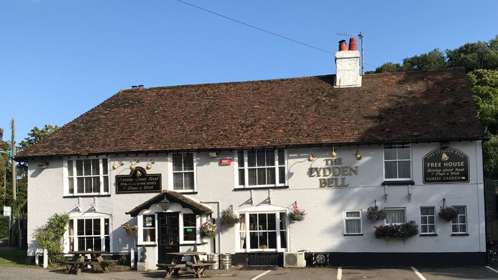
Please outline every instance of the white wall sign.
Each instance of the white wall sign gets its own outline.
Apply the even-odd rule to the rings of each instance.
[[[3,214],[4,216],[8,216],[10,217],[12,212],[11,209],[11,207],[9,206],[3,206]]]

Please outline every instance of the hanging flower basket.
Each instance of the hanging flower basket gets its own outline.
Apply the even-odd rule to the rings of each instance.
[[[239,222],[239,217],[234,213],[233,208],[231,205],[230,207],[222,211],[221,216],[221,225],[228,226],[232,226]]]
[[[372,206],[367,209],[367,218],[372,221],[384,220],[386,216],[385,212],[383,209],[379,209],[378,206]]]
[[[124,229],[128,235],[132,236],[136,236],[138,231],[138,226],[130,223],[126,223],[121,226]]]
[[[451,221],[457,217],[457,210],[453,207],[441,207],[438,216],[439,214],[439,217],[446,221]]]
[[[207,221],[209,222],[206,222],[201,225],[201,232],[203,236],[213,238],[216,236],[216,230],[217,228],[215,224],[211,222]]]
[[[410,221],[410,222],[402,224],[396,225],[398,224],[390,225],[383,225],[375,227],[375,237],[379,239],[399,239],[404,240],[408,238],[412,237],[418,234],[418,225],[414,221]]]
[[[299,208],[297,202],[297,201],[292,204],[289,214],[289,219],[292,221],[300,221],[304,220],[305,212],[303,209]]]

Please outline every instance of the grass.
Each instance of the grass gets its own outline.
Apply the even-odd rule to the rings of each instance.
[[[33,265],[27,265],[26,262],[26,250],[22,249],[14,248],[1,248],[0,246],[0,267],[14,266],[15,267],[36,267]]]

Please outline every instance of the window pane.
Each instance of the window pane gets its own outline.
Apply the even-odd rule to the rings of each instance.
[[[269,232],[268,235],[268,248],[275,249],[277,248],[276,244],[277,244],[276,238],[276,234],[278,234],[275,232]]]
[[[68,181],[68,189],[70,190],[68,190],[70,194],[73,194],[74,192],[74,180],[73,178],[69,178]]]
[[[106,159],[102,159],[102,166],[103,174],[106,175],[108,174],[108,160]]]
[[[256,155],[255,151],[249,151],[247,152],[248,162],[248,166],[251,167],[256,166]]]
[[[239,169],[238,172],[239,182],[238,180],[239,184],[240,185],[245,185],[245,170],[243,169]]]
[[[405,223],[405,211],[400,209],[401,210],[385,210],[386,216],[386,222],[389,224],[396,224]]]
[[[268,214],[268,218],[267,216],[268,222],[268,230],[276,230],[276,214]]]
[[[435,226],[433,225],[429,225],[428,228],[429,232],[435,232]]]
[[[285,165],[285,155],[284,150],[280,149],[278,151],[278,164],[281,165]]]
[[[104,219],[104,233],[105,235],[109,235],[109,219],[105,218],[107,219]]]
[[[91,249],[89,250],[94,250],[93,238],[91,237],[86,237],[85,240],[85,250]]]
[[[267,228],[267,215],[265,214],[258,214],[258,229],[261,230],[266,230]]]
[[[77,178],[77,189],[78,193],[84,193],[84,178]]]
[[[92,191],[92,178],[88,177],[85,177],[84,179],[85,189],[85,193],[91,193]]]
[[[409,178],[411,177],[410,173],[410,161],[399,161],[398,164],[399,171],[398,169],[399,174],[399,178]]]
[[[86,219],[84,220],[85,222],[85,235],[92,235],[92,219]]]
[[[196,232],[195,227],[188,227],[183,229],[184,233],[184,240],[187,241],[196,241]]]
[[[101,239],[100,237],[95,237],[94,236],[93,241],[94,250],[98,251],[102,250]]]
[[[266,150],[266,165],[269,166],[274,166],[275,164],[275,154],[274,150]]]
[[[258,185],[265,185],[266,183],[266,175],[265,168],[258,168],[257,171],[257,181]]]
[[[83,175],[83,161],[81,160],[76,160],[76,172],[77,176],[79,176]]]
[[[243,151],[238,151],[237,153],[238,161],[238,165],[239,167],[243,167],[244,165],[244,155]]]
[[[176,153],[174,153],[172,157],[173,161],[173,171],[181,171],[183,170],[182,159],[182,154]]]
[[[422,216],[421,219],[421,223],[423,224],[427,224],[428,222],[428,217],[426,216]]]
[[[184,156],[184,170],[194,170],[193,165],[193,153],[185,153]]]
[[[400,147],[402,148],[398,148],[398,159],[410,159],[410,148],[408,147]]]
[[[187,190],[193,190],[194,188],[194,173],[192,172],[187,172],[189,173],[184,173],[184,189]]]
[[[275,172],[275,168],[267,168],[266,171],[267,175],[266,184],[276,184]]]
[[[78,240],[78,251],[85,251],[85,238],[83,237],[79,237]]]
[[[91,160],[84,160],[83,171],[84,171],[84,175],[91,175]]]
[[[93,192],[96,193],[100,193],[100,178],[98,177],[93,177]]]
[[[174,188],[175,190],[179,190],[183,189],[183,174],[181,173],[175,173],[173,176],[173,182]]]
[[[257,214],[250,214],[249,217],[249,221],[250,219],[249,224],[250,222],[249,226],[250,230],[257,230]]]
[[[427,225],[422,225],[421,228],[421,232],[425,233],[428,232],[428,228]]]
[[[428,223],[430,224],[434,224],[435,222],[435,217],[433,216],[428,216]]]
[[[287,239],[286,232],[284,231],[280,231],[280,247],[283,248],[287,248]]]
[[[143,218],[143,226],[146,227],[154,227],[155,225],[155,216],[153,215],[144,215]]]
[[[360,217],[360,212],[358,211],[353,211],[349,212],[346,212],[346,217]]]
[[[286,176],[285,171],[285,167],[279,167],[279,183],[281,184],[285,184],[285,180]]]
[[[248,177],[249,185],[256,185],[257,183],[257,176],[256,174],[257,170],[255,169],[250,169],[248,170],[249,174],[248,172]]]
[[[74,236],[74,220],[69,220],[69,236]]]
[[[84,235],[84,220],[80,219],[78,219],[77,222],[77,234],[80,235]]]
[[[110,240],[109,236],[107,236],[104,238],[105,242],[105,252],[110,252]]]
[[[108,176],[104,176],[103,179],[104,186],[103,189],[104,192],[107,193],[109,192],[109,180]]]
[[[184,226],[187,227],[195,227],[196,225],[196,215],[194,214],[183,214],[183,218]]]
[[[268,232],[259,232],[259,248],[262,249],[268,249]]]
[[[286,230],[286,223],[287,215],[283,212],[281,213],[280,214],[280,230]]]
[[[144,229],[143,232],[143,241],[146,242],[155,242],[155,229]]]
[[[459,228],[460,232],[467,232],[466,225],[467,224],[461,224]]]
[[[458,232],[458,229],[459,231],[458,225],[454,224],[452,226],[452,232]]]
[[[73,176],[73,162],[72,160],[68,160],[67,162],[68,174],[69,177]]]
[[[396,162],[392,161],[394,162],[385,162],[385,177],[386,179],[390,179],[397,178],[397,166]]]
[[[421,214],[424,215],[434,215],[434,207],[422,207],[421,210]]]
[[[250,249],[258,249],[258,233],[256,232],[251,232],[250,235]]]
[[[352,220],[346,220],[346,233],[350,234],[354,234],[361,233],[361,225],[360,220],[356,219]]]
[[[265,166],[265,151],[263,150],[258,150],[256,151],[257,161],[257,166]]]
[[[94,219],[93,222],[93,235],[100,235],[101,231],[101,227],[100,218],[98,219]]]
[[[396,150],[397,149],[393,148],[386,147],[384,150],[384,159],[387,160],[392,160],[396,159]]]
[[[99,160],[97,159],[95,159],[91,161],[92,171],[92,175],[98,175],[100,174],[99,165]]]

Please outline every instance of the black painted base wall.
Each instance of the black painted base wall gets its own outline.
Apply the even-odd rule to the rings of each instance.
[[[479,252],[438,253],[350,253],[324,252],[322,253],[306,253],[307,266],[401,266],[449,266],[472,265],[482,265],[486,263],[486,257],[485,253]],[[234,265],[251,266],[283,266],[283,253],[237,253],[232,256],[232,261]],[[324,254],[327,260],[325,264],[319,264],[313,259],[318,254]]]

